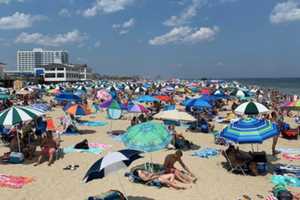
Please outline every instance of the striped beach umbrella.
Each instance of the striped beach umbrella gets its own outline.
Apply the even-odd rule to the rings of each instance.
[[[224,129],[221,132],[220,136],[233,141],[237,143],[261,143],[265,140],[274,136],[278,135],[279,131],[276,125],[269,121],[268,120],[252,118],[248,118],[246,119],[242,119],[229,125]]]
[[[242,115],[256,115],[264,113],[268,113],[270,110],[262,104],[255,102],[249,101],[251,102],[246,102],[240,105],[235,109],[235,113]]]
[[[5,110],[0,113],[0,125],[7,126],[12,126],[17,124],[21,122],[29,121],[34,119],[45,114],[45,113],[39,110],[29,107],[14,106]]]
[[[171,142],[172,138],[171,134],[168,131],[162,124],[153,122],[146,122],[130,127],[127,132],[123,137],[122,140],[125,145],[130,149],[133,149],[146,152],[151,152],[159,150],[164,148]]]
[[[101,179],[105,177],[110,174],[114,173],[123,168],[127,168],[132,162],[140,158],[143,158],[138,154],[142,153],[142,152],[134,150],[126,149],[110,153],[94,163],[89,169],[83,179],[86,183],[96,179]]]

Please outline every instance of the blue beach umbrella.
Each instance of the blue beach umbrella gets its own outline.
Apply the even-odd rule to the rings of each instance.
[[[190,101],[186,104],[186,107],[190,107],[201,108],[212,108],[212,105],[207,102],[207,101],[200,98],[196,98],[198,99],[194,99]]]
[[[140,97],[135,101],[148,103],[153,102],[159,102],[159,99],[156,98],[148,95],[145,95]]]
[[[235,142],[238,143],[247,143],[251,144],[256,143],[261,143],[265,140],[274,136],[278,135],[279,131],[276,125],[268,120],[252,118],[248,118],[246,119],[242,119],[229,125],[224,129],[221,132],[220,136]]]

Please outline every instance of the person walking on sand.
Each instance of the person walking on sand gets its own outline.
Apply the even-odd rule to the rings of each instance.
[[[175,178],[183,183],[190,183],[194,182],[194,184],[197,180],[197,179],[194,175],[184,163],[181,158],[182,158],[183,154],[181,150],[177,150],[175,153],[167,155],[164,161],[164,165],[165,173],[173,173],[175,176]],[[187,173],[185,173],[178,169],[174,166],[178,161],[179,163],[185,171]]]

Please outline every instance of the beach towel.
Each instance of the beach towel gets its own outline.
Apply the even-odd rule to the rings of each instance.
[[[300,154],[300,148],[276,148],[276,150],[281,152],[282,153],[296,154]]]
[[[76,153],[74,152],[85,153],[100,154],[104,151],[103,150],[102,148],[97,148],[81,149],[76,149],[72,146],[68,147],[67,147],[63,149],[63,151],[65,154],[70,153]]]
[[[300,187],[300,178],[290,176],[284,175],[286,176],[278,175],[273,175],[271,179],[272,183],[276,185],[281,184],[287,186],[296,187]]]
[[[96,143],[89,143],[89,149],[75,149],[74,146],[70,146],[63,149],[63,152],[66,153],[76,153],[74,152],[84,153],[101,154],[104,150],[110,148],[111,146],[111,145]]]
[[[25,185],[34,181],[34,179],[30,177],[14,176],[12,176],[0,174],[0,187],[6,187],[16,189],[22,188]]]
[[[107,125],[107,122],[95,121],[84,121],[86,122],[82,122],[78,125],[83,126],[87,126],[96,127],[103,126]]]
[[[294,161],[295,160],[300,160],[300,154],[292,154],[284,153],[283,155],[282,153],[282,158],[286,160]]]
[[[220,150],[213,148],[207,148],[203,149],[196,151],[192,153],[192,156],[196,156],[202,158],[208,158],[219,155],[220,151]]]

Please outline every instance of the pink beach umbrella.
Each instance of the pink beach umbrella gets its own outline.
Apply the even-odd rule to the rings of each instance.
[[[103,102],[108,101],[112,99],[112,97],[109,92],[105,91],[107,90],[101,89],[103,90],[99,90],[96,95],[97,98],[103,101]]]

